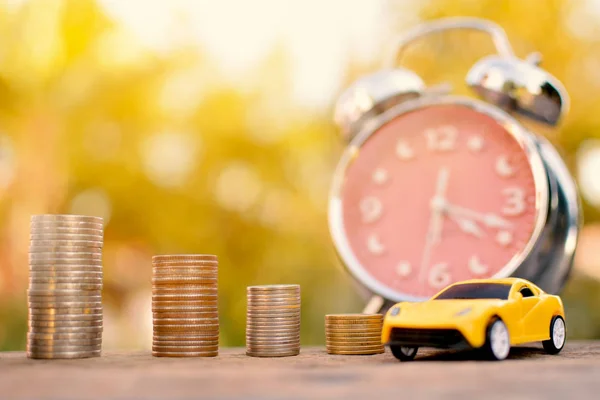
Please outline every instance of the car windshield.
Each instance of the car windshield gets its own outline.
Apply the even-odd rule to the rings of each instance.
[[[507,299],[510,291],[511,285],[507,284],[489,283],[466,283],[452,286],[435,297],[436,300],[449,299]]]

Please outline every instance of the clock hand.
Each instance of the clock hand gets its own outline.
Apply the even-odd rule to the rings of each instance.
[[[446,202],[441,206],[448,215],[454,215],[467,217],[474,220],[481,222],[488,227],[496,228],[505,227],[509,227],[513,225],[510,222],[493,213],[482,213],[466,208],[450,204]]]
[[[430,261],[431,252],[431,248],[434,244],[439,242],[441,238],[442,222],[443,224],[442,215],[443,210],[437,206],[439,201],[443,202],[445,192],[449,176],[449,169],[443,166],[438,173],[435,192],[431,202],[431,211],[429,224],[421,263],[421,267],[419,277],[419,281],[422,283],[426,275],[427,268]]]
[[[452,214],[448,216],[453,220],[453,221],[457,223],[460,229],[464,232],[480,238],[485,235],[476,222],[471,219],[463,218],[458,217]]]

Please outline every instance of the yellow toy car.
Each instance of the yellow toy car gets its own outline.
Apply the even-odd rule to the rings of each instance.
[[[495,360],[504,360],[508,355],[512,345],[541,341],[546,352],[553,354],[559,353],[565,344],[566,332],[564,309],[560,297],[548,294],[530,282],[519,278],[506,278],[504,279],[492,279],[470,280],[456,283],[449,286],[430,299],[421,303],[401,302],[389,309],[385,316],[382,333],[382,343],[388,346],[395,357],[402,361],[411,361],[416,355],[419,347],[451,348],[474,348],[484,350],[488,357]]]

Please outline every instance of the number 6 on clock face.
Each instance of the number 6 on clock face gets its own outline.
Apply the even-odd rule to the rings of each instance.
[[[422,99],[408,102],[396,107],[382,117],[379,126],[356,136],[340,161],[335,176],[329,212],[330,229],[340,256],[352,274],[370,289],[388,299],[397,301],[428,298],[445,286],[459,280],[509,275],[523,259],[538,238],[546,219],[548,186],[543,164],[525,133],[514,120],[503,112],[479,101],[449,96],[443,99]]]

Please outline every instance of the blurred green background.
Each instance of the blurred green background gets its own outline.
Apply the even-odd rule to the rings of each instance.
[[[542,66],[563,81],[571,95],[571,110],[560,131],[539,130],[560,148],[579,185],[584,205],[585,223],[573,275],[564,293],[570,338],[600,338],[600,129],[600,1],[502,1],[486,0],[398,1],[366,0],[231,1],[3,0],[0,9],[0,350],[24,350],[27,325],[26,290],[28,282],[27,256],[30,215],[42,213],[80,213],[105,217],[104,349],[149,349],[151,345],[150,277],[152,255],[170,253],[214,253],[220,257],[220,286],[221,344],[228,347],[244,345],[246,285],[295,282],[302,286],[302,344],[324,343],[323,325],[325,313],[360,312],[365,302],[337,260],[328,231],[326,210],[331,176],[344,146],[332,121],[332,107],[339,92],[354,79],[379,68],[392,38],[420,21],[447,16],[479,16],[493,20],[505,28],[519,57],[538,50],[544,56]],[[479,33],[454,33],[427,40],[407,53],[406,65],[421,74],[428,83],[451,82],[459,93],[469,94],[462,81],[472,63],[493,51],[489,38]]]

